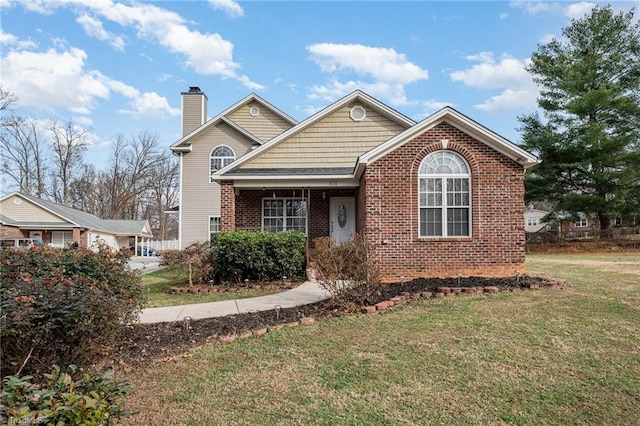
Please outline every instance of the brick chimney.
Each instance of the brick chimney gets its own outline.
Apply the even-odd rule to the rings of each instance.
[[[182,114],[182,135],[183,137],[202,125],[207,121],[207,103],[208,97],[204,94],[199,87],[194,86],[189,88],[189,92],[181,92]]]

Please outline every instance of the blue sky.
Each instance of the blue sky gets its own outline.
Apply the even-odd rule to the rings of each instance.
[[[92,144],[86,159],[98,166],[109,155],[111,142],[119,133],[128,136],[149,130],[157,133],[166,148],[180,137],[180,92],[197,85],[207,94],[210,118],[253,91],[299,121],[358,88],[417,121],[448,104],[516,143],[520,140],[517,117],[536,110],[537,87],[523,68],[537,45],[561,36],[561,29],[599,3],[576,2],[422,1],[255,1],[237,2],[230,0],[132,2],[109,0],[0,0],[1,86],[19,97],[15,112],[41,120],[44,129],[48,120],[71,121],[90,130]],[[613,2],[614,10],[627,10],[640,5],[638,0],[631,2]]]

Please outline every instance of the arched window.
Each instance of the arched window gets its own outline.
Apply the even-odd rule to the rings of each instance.
[[[210,174],[211,176],[210,181],[213,182],[213,178],[212,175],[217,171],[221,169],[231,163],[235,160],[235,154],[232,148],[228,146],[224,145],[220,145],[211,150],[210,161]]]
[[[470,169],[464,158],[454,152],[443,150],[428,155],[421,163],[418,176],[419,206],[419,237],[466,237],[471,235],[471,203]]]

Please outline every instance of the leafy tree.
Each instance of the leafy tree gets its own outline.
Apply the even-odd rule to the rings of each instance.
[[[543,200],[552,201],[556,210],[572,213],[597,213],[602,230],[610,227],[612,216],[637,213],[640,192],[640,24],[634,20],[634,11],[615,13],[608,7],[596,7],[584,18],[574,20],[562,31],[563,37],[539,46],[532,56],[528,70],[541,88],[538,104],[543,111],[544,120],[537,114],[520,117],[523,134],[523,146],[539,155],[542,164],[531,170],[525,179],[528,201]]]

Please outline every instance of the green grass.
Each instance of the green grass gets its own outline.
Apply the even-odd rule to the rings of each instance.
[[[136,390],[128,404],[139,413],[130,420],[133,424],[238,425],[250,424],[353,425],[466,424],[508,424],[531,425],[566,424],[637,424],[640,414],[640,253],[623,255],[529,256],[528,273],[558,277],[568,282],[564,289],[502,293],[491,296],[467,296],[414,302],[377,315],[357,315],[337,320],[320,321],[310,326],[270,332],[266,336],[225,345],[208,346],[183,359],[137,372],[130,378]],[[617,262],[626,265],[623,272],[605,266]]]
[[[274,292],[260,289],[251,289],[234,292],[200,293],[192,294],[188,293],[168,294],[171,287],[184,285],[188,281],[186,273],[177,274],[168,272],[163,269],[148,274],[142,275],[142,281],[148,300],[147,307],[171,306],[219,301],[260,296]]]

